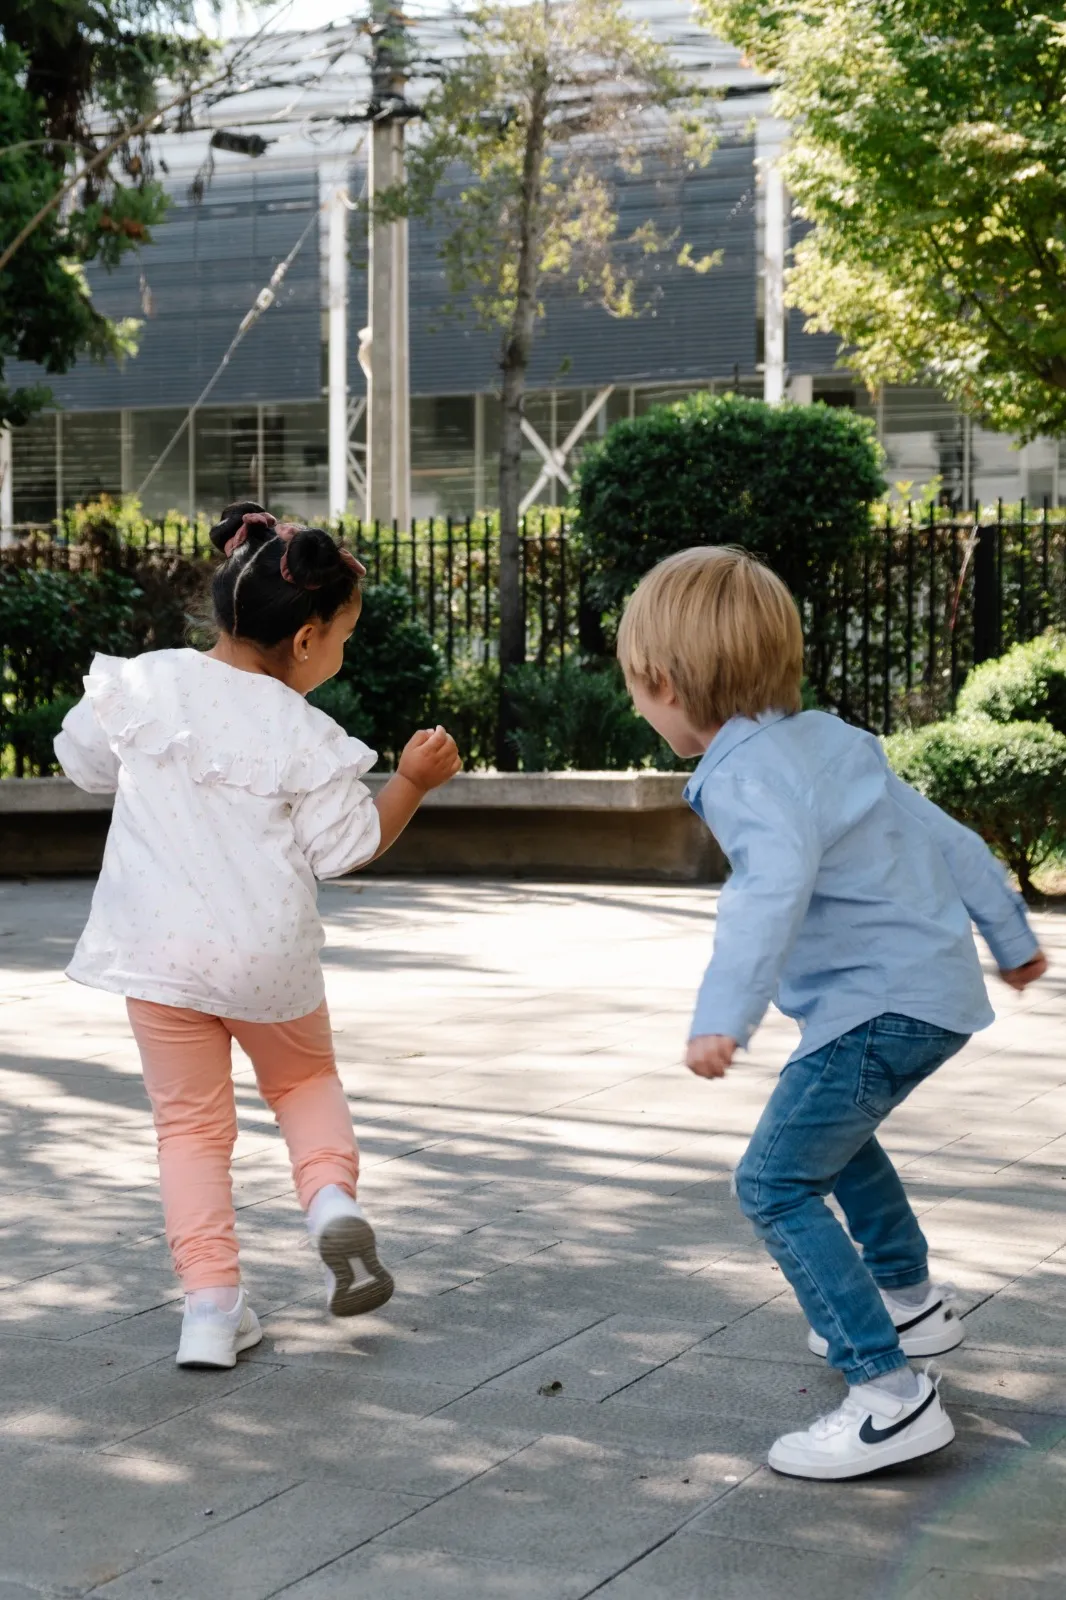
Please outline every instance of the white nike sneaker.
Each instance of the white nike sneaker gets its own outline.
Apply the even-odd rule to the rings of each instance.
[[[913,1400],[900,1400],[886,1391],[867,1385],[860,1390],[850,1390],[847,1398],[837,1410],[816,1420],[807,1431],[787,1434],[777,1439],[768,1454],[769,1467],[785,1475],[818,1480],[843,1480],[864,1475],[930,1454],[947,1446],[954,1438],[954,1428],[938,1397],[938,1382],[926,1372],[919,1375],[919,1393]]]
[[[211,1303],[193,1307],[187,1295],[180,1340],[176,1361],[178,1366],[189,1368],[216,1369],[234,1368],[239,1353],[258,1344],[264,1337],[256,1315],[248,1303],[242,1286],[233,1311],[223,1312]]]
[[[394,1279],[378,1258],[374,1230],[356,1201],[343,1190],[331,1188],[329,1192],[321,1192],[312,1204],[308,1222],[326,1269],[327,1281],[327,1309],[336,1317],[346,1317],[369,1312],[385,1304],[394,1292]]]
[[[896,1328],[902,1351],[910,1359],[928,1358],[946,1353],[961,1344],[965,1338],[965,1329],[961,1320],[952,1308],[957,1300],[956,1290],[949,1284],[933,1284],[925,1300],[919,1305],[905,1305],[893,1297],[891,1291],[881,1289],[882,1298]],[[825,1358],[828,1352],[828,1342],[812,1329],[808,1333],[807,1346],[812,1353]]]

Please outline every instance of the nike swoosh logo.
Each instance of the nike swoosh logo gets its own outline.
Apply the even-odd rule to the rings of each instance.
[[[922,1404],[912,1412],[900,1420],[884,1428],[874,1426],[873,1417],[868,1415],[860,1428],[859,1437],[864,1444],[873,1445],[886,1441],[914,1423],[936,1399],[936,1390],[932,1389]]]
[[[936,1312],[942,1309],[943,1301],[939,1301],[917,1316],[906,1322],[896,1325],[897,1334],[901,1334],[911,1330]]]

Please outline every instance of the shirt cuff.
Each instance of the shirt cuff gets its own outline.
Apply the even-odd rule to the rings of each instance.
[[[746,1046],[758,1025],[761,1015],[753,1020],[749,1008],[736,1003],[730,1005],[717,996],[701,996],[697,1001],[689,1035],[689,1039],[709,1035],[717,1035],[733,1038],[739,1046]]]
[[[1039,954],[1039,944],[1022,909],[1018,906],[1009,917],[993,926],[985,926],[980,930],[1000,970],[1009,971],[1025,965]]]

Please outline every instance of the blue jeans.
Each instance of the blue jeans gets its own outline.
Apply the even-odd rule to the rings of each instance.
[[[750,1218],[791,1285],[813,1329],[828,1341],[828,1359],[854,1386],[907,1364],[894,1325],[877,1290],[920,1284],[927,1275],[927,1246],[897,1173],[874,1135],[881,1121],[925,1079],[966,1044],[968,1036],[888,1012],[785,1067],[736,1172],[736,1192],[743,1212]],[[860,1255],[824,1200],[832,1192],[842,1209]]]

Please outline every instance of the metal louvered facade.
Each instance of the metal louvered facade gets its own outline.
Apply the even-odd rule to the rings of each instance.
[[[24,363],[9,364],[5,374],[11,383],[47,382],[61,410],[75,412],[129,408],[186,407],[194,402],[218,366],[244,314],[310,222],[317,224],[318,186],[315,172],[268,172],[243,178],[217,178],[199,205],[177,198],[151,245],[112,272],[89,269],[95,303],[110,318],[134,317],[142,322],[138,355],[122,364],[81,362],[65,375],[51,377]],[[277,302],[243,342],[210,397],[213,404],[311,399],[321,395],[322,375],[318,225],[313,225],[281,288]]]
[[[549,286],[543,297],[546,316],[538,323],[529,378],[530,387],[570,389],[616,383],[696,383],[755,370],[755,190],[754,145],[728,142],[718,149],[708,167],[686,174],[621,179],[617,192],[620,240],[651,219],[665,236],[677,235],[674,247],[648,258],[638,283],[639,316],[618,318],[566,288]],[[468,394],[493,390],[498,384],[499,333],[479,327],[469,307],[453,308],[439,251],[444,236],[439,224],[411,224],[409,251],[411,392],[416,396]],[[351,285],[350,379],[354,393],[365,392],[357,358],[358,331],[366,321],[366,275],[358,270]],[[722,262],[703,275],[676,263],[681,244],[688,244],[695,261],[720,250]]]

